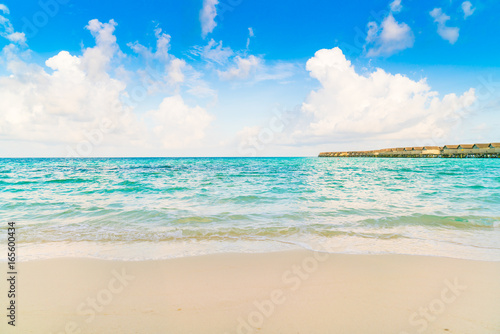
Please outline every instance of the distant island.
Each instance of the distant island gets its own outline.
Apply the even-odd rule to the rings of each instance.
[[[408,147],[390,148],[367,151],[355,151],[333,152],[321,152],[318,157],[383,157],[406,158],[500,158],[500,143],[490,143],[486,144],[467,144],[439,146]]]

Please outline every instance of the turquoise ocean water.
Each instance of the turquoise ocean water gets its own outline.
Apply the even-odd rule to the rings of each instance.
[[[471,259],[500,261],[500,161],[496,159],[397,159],[343,158],[134,158],[104,159],[0,159],[0,241],[5,244],[8,221],[16,221],[20,260],[68,256],[134,260],[169,258],[223,252],[259,252],[303,248],[332,252],[370,254],[391,253],[432,255]]]

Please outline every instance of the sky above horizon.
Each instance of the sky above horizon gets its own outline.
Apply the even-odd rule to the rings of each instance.
[[[236,0],[142,1],[48,0],[0,1],[0,157],[202,156],[315,156],[322,151],[362,150],[389,147],[458,144],[500,141],[500,69],[499,65],[500,31],[496,13],[500,13],[500,2],[491,0],[393,1],[288,1]]]

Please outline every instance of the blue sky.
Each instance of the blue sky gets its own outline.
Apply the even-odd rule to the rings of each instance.
[[[499,141],[500,69],[498,65],[500,42],[499,25],[495,14],[500,12],[498,1],[408,1],[263,1],[259,0],[119,1],[26,0],[0,2],[0,156],[313,156],[323,150],[348,150],[399,146],[444,145],[448,143]]]

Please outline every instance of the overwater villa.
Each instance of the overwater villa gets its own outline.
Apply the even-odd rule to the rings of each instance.
[[[406,158],[410,157],[417,158],[500,158],[500,143],[478,143],[476,144],[466,144],[438,146],[409,147],[399,148],[388,148],[377,150],[366,151],[332,152],[323,152],[319,154],[319,157],[399,157]]]

